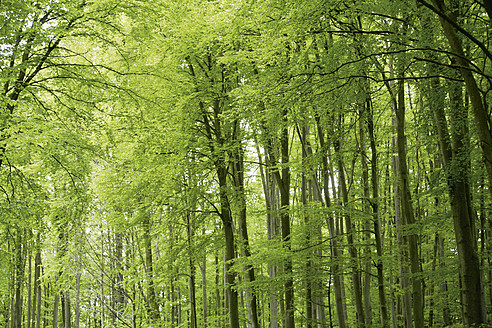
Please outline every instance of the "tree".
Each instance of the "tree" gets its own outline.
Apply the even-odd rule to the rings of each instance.
[[[491,175],[489,162],[490,117],[486,109],[490,99],[490,54],[487,46],[491,12],[488,3],[468,1],[366,1],[180,1],[1,1],[0,58],[3,114],[0,123],[0,319],[7,327],[152,327],[357,327],[486,325],[490,292],[490,254],[488,226]]]

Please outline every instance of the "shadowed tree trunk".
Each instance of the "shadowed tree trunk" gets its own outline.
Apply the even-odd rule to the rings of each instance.
[[[196,297],[195,279],[196,277],[195,262],[193,253],[194,251],[193,242],[194,234],[194,230],[192,214],[188,213],[186,217],[187,238],[188,248],[188,261],[189,266],[188,285],[189,296],[190,312],[190,328],[197,328]]]
[[[233,181],[236,190],[236,194],[238,201],[238,212],[239,210],[238,221],[241,247],[243,255],[248,260],[251,256],[247,226],[246,198],[244,182],[244,152],[242,142],[240,135],[240,124],[237,119],[234,123],[234,131],[233,135],[234,141],[234,147],[231,154],[232,164],[231,162]],[[246,288],[246,298],[248,313],[248,327],[255,328],[259,328],[257,301],[257,294],[254,287]],[[247,282],[254,285],[255,279],[255,270],[251,264],[247,264],[245,267],[245,277]]]
[[[407,241],[411,271],[412,295],[413,321],[416,327],[424,327],[423,304],[423,290],[422,279],[420,275],[420,260],[418,248],[418,235],[415,231],[415,220],[410,190],[410,184],[408,174],[406,148],[405,123],[405,110],[404,87],[404,82],[400,79],[398,82],[398,102],[396,116],[397,147],[401,204],[401,213],[405,229],[411,229],[411,232],[406,231],[404,237]]]
[[[267,239],[271,240],[279,234],[278,225],[278,219],[276,215],[278,212],[278,205],[277,207],[278,200],[277,193],[270,169],[271,165],[269,161],[268,150],[264,148],[265,156],[265,163],[263,163],[262,155],[259,147],[257,145],[257,150],[260,166],[260,171],[264,193],[267,213],[266,212],[267,220]],[[269,306],[269,328],[278,328],[278,296],[275,289],[271,287]],[[270,278],[275,278],[278,268],[278,267],[270,262],[268,264],[268,273]]]
[[[289,134],[288,127],[287,110],[283,109],[281,114],[282,126],[280,133],[280,162],[277,161],[274,150],[273,141],[270,137],[268,144],[268,152],[270,163],[273,165],[281,164],[281,169],[276,169],[272,172],[280,193],[280,214],[281,232],[283,245],[290,253],[291,247],[290,235],[291,233],[289,209],[290,207],[290,177],[291,179],[289,164]],[[284,286],[285,310],[285,328],[295,328],[294,311],[294,296],[292,259],[289,255],[284,264],[284,270],[286,277]]]
[[[449,176],[448,182],[450,199],[452,210],[460,267],[460,277],[462,288],[461,294],[462,298],[462,307],[464,315],[464,323],[469,326],[482,324],[486,322],[486,314],[484,310],[480,272],[473,218],[471,208],[468,183],[465,175],[453,174],[455,170],[451,170],[451,154],[455,154],[452,161],[458,164],[461,159],[455,157],[460,156],[458,152],[464,145],[458,139],[459,135],[455,134],[456,138],[452,138],[453,148],[446,139],[440,136],[440,141],[449,143],[441,145],[441,149],[443,156],[443,161]],[[492,195],[492,152],[492,135],[490,125],[490,119],[481,97],[480,91],[470,68],[470,64],[465,53],[460,39],[455,29],[448,20],[439,15],[439,19],[445,35],[454,54],[454,59],[464,80],[474,117],[489,183],[489,191]],[[453,22],[457,21],[456,8],[447,8],[442,0],[431,0],[440,13],[446,16]],[[448,131],[442,127],[443,133]]]
[[[143,227],[144,232],[143,239],[144,237],[145,257],[145,269],[147,280],[147,296],[148,302],[147,309],[151,320],[154,322],[159,319],[159,310],[157,302],[155,293],[154,280],[154,270],[152,250],[152,236],[151,238],[152,214],[150,213],[143,213]]]
[[[376,139],[374,133],[374,126],[371,102],[369,96],[367,96],[366,104],[368,133],[370,141],[371,157],[371,175],[372,197],[371,201],[373,220],[374,233],[376,246],[376,253],[378,258],[376,261],[378,284],[378,291],[380,311],[382,326],[385,328],[389,327],[388,314],[386,298],[382,259],[383,253],[381,230],[381,221],[379,211],[379,197],[378,164],[378,156],[376,144]]]
[[[330,240],[330,256],[333,261],[330,269],[333,276],[333,280],[335,299],[335,304],[339,328],[346,328],[346,322],[345,299],[343,296],[342,286],[341,281],[342,277],[340,273],[340,267],[336,258],[340,255],[336,238],[337,235],[334,222],[334,218],[332,214],[328,214],[326,219]],[[329,163],[327,154],[328,152],[329,143],[325,139],[325,134],[321,124],[321,120],[319,116],[316,116],[316,120],[319,142],[323,153],[322,160],[322,174],[323,184],[324,202],[326,207],[331,207],[331,202],[329,189],[330,185]]]

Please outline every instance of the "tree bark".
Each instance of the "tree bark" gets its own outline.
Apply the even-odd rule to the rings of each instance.
[[[188,248],[188,262],[189,266],[188,285],[189,296],[190,312],[190,328],[197,328],[196,298],[195,278],[196,274],[194,256],[194,249],[193,244],[194,232],[193,221],[191,217],[191,213],[188,213],[186,219],[187,236]]]
[[[449,193],[452,210],[460,267],[460,278],[462,286],[462,307],[464,315],[464,322],[466,326],[480,325],[486,323],[486,315],[481,297],[482,289],[473,218],[470,212],[470,205],[466,204],[470,201],[467,189],[467,181],[463,181],[458,173],[448,178]],[[447,21],[440,16],[439,18],[442,28],[451,48],[455,55],[454,59],[464,80],[474,117],[489,182],[489,191],[492,196],[492,138],[489,116],[481,98],[480,91],[471,71],[467,57],[464,52],[463,47],[454,27]],[[432,0],[435,6],[456,23],[456,15],[446,8],[442,0]],[[453,146],[456,152],[462,147],[459,140],[453,138]],[[443,159],[448,172],[451,176],[455,170],[451,169],[449,160]],[[449,154],[449,147],[442,150],[443,155]]]
[[[151,213],[143,213],[144,217],[143,222],[144,233],[145,261],[145,266],[146,276],[148,280],[147,285],[148,312],[151,319],[153,323],[159,319],[160,315],[155,293],[154,280],[154,271],[152,249],[151,227],[152,225],[151,219],[152,215]]]
[[[77,268],[76,279],[76,292],[75,311],[75,319],[74,326],[75,328],[79,328],[80,324],[80,297],[81,275],[80,268]]]
[[[264,151],[266,155],[265,158],[265,163],[263,163],[261,152],[257,145],[257,150],[260,166],[259,166],[265,198],[266,207],[267,213],[266,212],[267,222],[267,240],[271,240],[279,234],[277,214],[278,212],[277,200],[275,184],[269,168],[271,167],[269,160],[268,151],[265,147]],[[273,288],[271,288],[269,306],[270,315],[269,326],[271,328],[278,328],[278,298],[277,291]],[[270,262],[268,264],[268,274],[271,279],[275,278],[278,268],[278,267]]]
[[[311,247],[311,234],[309,213],[308,209],[309,205],[308,200],[308,178],[306,175],[305,171],[310,169],[307,162],[308,154],[307,143],[308,129],[307,125],[303,125],[299,134],[302,147],[302,164],[303,170],[301,178],[301,202],[303,206],[305,230],[305,247]],[[305,305],[306,328],[313,328],[313,288],[312,290],[313,283],[312,252],[308,252],[304,265]]]
[[[247,225],[246,199],[244,181],[244,152],[239,130],[240,129],[239,122],[237,119],[234,123],[234,142],[235,144],[231,155],[232,161],[231,166],[233,179],[238,201],[238,209],[239,213],[238,218],[238,223],[241,240],[242,251],[245,258],[249,259],[251,255]],[[246,289],[246,298],[248,313],[248,327],[253,328],[259,328],[257,302],[257,294],[253,286]],[[255,281],[255,272],[254,268],[251,264],[247,264],[244,269],[246,281],[253,285]]]
[[[42,293],[41,286],[40,278],[41,274],[41,264],[42,266],[41,252],[39,248],[36,253],[35,262],[35,277],[36,299],[36,324],[35,328],[40,328],[41,322],[41,291]],[[38,241],[39,239],[39,233],[38,235]]]
[[[28,257],[28,299],[27,318],[27,327],[31,327],[32,309],[32,282],[31,284],[32,278],[32,258],[31,251]]]
[[[396,115],[397,147],[398,154],[399,174],[401,205],[401,213],[403,217],[403,222],[407,229],[415,229],[415,220],[411,196],[406,157],[405,114],[404,84],[403,80],[398,80],[398,103]],[[411,283],[412,281],[412,303],[414,323],[416,327],[424,327],[423,304],[423,290],[420,265],[420,261],[418,249],[418,234],[415,232],[408,232],[406,237],[409,253],[410,266],[412,274]]]
[[[200,267],[201,272],[202,288],[202,299],[203,307],[202,305],[203,317],[203,328],[207,327],[208,308],[207,291],[207,279],[206,272],[207,264],[206,266],[207,261],[206,254],[205,254],[203,259],[202,264]],[[203,234],[205,234],[205,230],[204,228]]]
[[[71,328],[71,311],[70,292],[65,290],[63,299],[64,317],[64,327],[67,328]]]
[[[350,213],[344,213],[343,215],[345,219],[345,226],[347,230],[347,240],[351,262],[351,267],[353,290],[356,312],[357,327],[366,327],[364,309],[362,298],[362,292],[360,271],[358,263],[358,259],[357,250],[354,241],[354,234],[355,230]],[[339,179],[339,183],[342,199],[342,206],[348,206],[349,203],[348,198],[348,192],[346,184],[345,172],[342,154],[341,153],[341,149],[340,140],[334,140],[334,147],[337,157],[337,164]]]
[[[229,322],[230,328],[239,328],[239,318],[238,295],[235,285],[235,273],[232,269],[233,262],[235,258],[235,247],[233,223],[230,209],[230,205],[227,193],[227,176],[228,172],[223,163],[217,163],[216,167],[219,184],[219,194],[221,207],[220,214],[223,226],[226,246],[224,262],[225,262],[225,274],[226,290],[228,302],[229,318]]]
[[[17,250],[16,250],[15,273],[15,301],[13,309],[13,313],[12,328],[21,328],[22,324],[23,298],[22,296],[23,292],[23,286],[25,266],[26,259],[25,258],[25,245],[23,239],[23,235],[24,229],[19,228],[17,229],[16,244]]]
[[[56,292],[55,295],[54,303],[53,308],[53,316],[52,327],[54,328],[58,328],[58,321],[59,303],[59,299],[60,297],[58,292]]]
[[[363,287],[363,297],[365,318],[365,322],[368,327],[372,326],[371,288],[371,271],[373,259],[371,248],[371,219],[368,217],[371,216],[370,200],[369,181],[369,170],[367,161],[366,144],[365,121],[367,120],[368,112],[366,108],[365,108],[367,104],[365,100],[361,106],[359,115],[360,153],[361,158],[363,191],[364,203],[363,205],[364,211],[368,216],[364,223],[364,241],[366,245],[364,249],[364,264]]]
[[[338,244],[336,238],[337,235],[333,216],[329,214],[326,219],[330,240],[330,256],[333,262],[331,266],[331,275],[333,276],[333,280],[335,299],[335,304],[339,328],[346,328],[346,319],[345,321],[346,311],[345,298],[343,297],[343,293],[341,281],[342,277],[340,273],[340,266],[336,260],[339,255]],[[323,188],[325,206],[329,208],[331,205],[330,193],[329,189],[330,183],[330,178],[328,160],[328,156],[327,156],[329,144],[325,139],[325,134],[321,124],[321,119],[317,115],[316,120],[318,135],[320,146],[323,152],[322,161],[322,166]]]
[[[281,162],[280,160],[281,169],[272,171],[280,193],[280,214],[281,232],[283,245],[289,253],[291,249],[290,235],[291,233],[289,209],[290,207],[290,182],[289,153],[289,134],[287,122],[287,109],[282,110],[282,122],[283,126],[280,133],[280,152]],[[293,271],[291,258],[289,255],[284,264],[284,271],[287,277],[284,284],[285,312],[285,328],[295,328],[294,313],[294,296],[293,279],[292,275]],[[273,140],[270,139],[269,149],[268,153],[270,157],[270,163],[274,165],[277,164],[273,149]]]
[[[370,99],[368,95],[366,108],[367,114],[367,123],[371,152],[371,175],[372,197],[371,203],[372,209],[374,233],[376,246],[376,253],[378,258],[376,262],[378,285],[378,291],[380,310],[381,320],[383,328],[389,327],[388,314],[386,299],[382,257],[383,255],[383,251],[381,231],[381,222],[379,210],[379,192],[378,169],[378,156],[376,144],[376,139],[374,133],[374,126],[372,108]]]

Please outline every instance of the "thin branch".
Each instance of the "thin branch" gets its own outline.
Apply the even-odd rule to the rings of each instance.
[[[439,16],[468,38],[480,48],[488,58],[492,61],[492,53],[490,53],[486,46],[467,31],[461,27],[449,17],[446,15],[440,10],[428,3],[424,0],[416,0],[423,5],[428,8]]]

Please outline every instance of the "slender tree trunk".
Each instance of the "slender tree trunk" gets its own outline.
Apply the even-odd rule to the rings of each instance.
[[[373,223],[377,258],[376,263],[378,283],[378,291],[380,311],[381,320],[383,328],[389,327],[385,288],[385,282],[383,272],[383,264],[382,260],[383,252],[381,229],[381,221],[379,211],[379,192],[378,169],[378,156],[376,144],[376,139],[374,133],[374,128],[372,108],[369,96],[367,96],[367,103],[366,107],[367,113],[367,123],[371,152],[371,174],[372,196],[371,202],[373,219]]]
[[[289,156],[289,134],[287,124],[287,112],[285,109],[282,114],[282,118],[284,125],[281,131],[280,142],[280,149],[281,163],[282,167],[280,172],[277,170],[273,172],[280,192],[280,217],[283,245],[289,253],[291,249],[290,234],[291,234],[289,208],[290,206],[290,179]],[[294,298],[292,258],[289,255],[284,264],[284,271],[287,277],[284,284],[285,312],[285,328],[295,328],[294,313]],[[270,159],[272,165],[278,161]],[[269,155],[272,156],[272,147],[270,148]]]
[[[363,298],[364,304],[365,322],[368,327],[372,326],[371,288],[371,271],[373,259],[371,248],[371,219],[368,217],[371,216],[370,198],[369,183],[369,170],[367,162],[366,145],[365,121],[367,120],[368,112],[366,108],[366,104],[365,100],[361,107],[359,122],[360,146],[360,151],[362,171],[362,179],[364,199],[364,211],[368,216],[364,223],[364,241],[366,245],[364,249],[364,264],[363,287]]]
[[[265,155],[265,165],[263,162],[262,156],[259,148],[257,145],[257,152],[260,164],[260,171],[262,182],[265,198],[267,214],[266,213],[267,221],[267,240],[272,240],[273,237],[279,234],[278,227],[278,222],[276,214],[278,211],[275,185],[269,167],[271,166],[269,161],[268,150],[264,149]],[[278,296],[275,289],[271,288],[270,294],[269,311],[270,309],[269,328],[278,328]],[[268,272],[270,278],[275,278],[278,268],[270,262],[268,264]]]
[[[238,223],[243,255],[247,259],[251,257],[251,253],[249,243],[247,224],[246,199],[244,181],[244,152],[240,135],[240,130],[239,121],[236,120],[234,124],[234,135],[235,147],[232,153],[232,165],[231,163],[233,179],[236,190],[239,208]],[[248,311],[248,326],[251,328],[259,328],[257,302],[257,297],[255,289],[250,287],[246,289],[245,293]],[[255,272],[254,268],[251,264],[245,265],[245,278],[250,284],[254,284],[255,280]]]
[[[307,281],[311,282],[310,286],[311,290],[311,303],[313,327],[326,328],[326,318],[324,296],[324,285],[320,276],[320,272],[323,254],[322,249],[320,248],[315,250],[311,253],[312,259],[307,264],[311,268],[306,272],[310,272]],[[323,206],[322,189],[318,180],[317,169],[310,163],[309,159],[313,156],[313,152],[309,136],[309,125],[305,125],[300,136],[303,152],[306,157],[304,168],[311,172],[309,175],[304,174],[307,183],[308,201],[306,209],[310,207],[309,203],[320,204]],[[309,246],[312,240],[316,240],[316,243],[323,244],[323,235],[320,224],[315,223],[314,225],[306,221],[308,228],[308,238],[306,239]],[[306,213],[306,218],[309,219],[310,213]]]
[[[356,310],[357,322],[358,327],[365,327],[365,318],[362,297],[362,292],[360,270],[359,270],[357,249],[354,242],[354,234],[355,230],[350,213],[344,213],[345,220],[345,224],[347,231],[347,240],[351,262],[351,267],[353,290]],[[334,147],[337,157],[337,162],[339,179],[339,183],[342,199],[342,206],[348,206],[348,192],[346,184],[345,172],[341,150],[340,140],[334,140]]]
[[[100,226],[100,231],[101,237],[100,235],[101,240],[100,241],[100,280],[101,278],[100,285],[100,314],[101,328],[103,327],[104,323],[104,318],[105,314],[104,307],[104,239],[103,222],[101,217]]]
[[[31,327],[32,309],[32,282],[31,284],[32,276],[32,258],[31,251],[28,257],[28,299],[27,318],[27,327]]]
[[[65,293],[64,291],[64,296],[63,300],[64,300],[63,304],[64,310],[64,327],[67,328],[71,328],[71,310],[70,293],[71,292],[67,291]]]
[[[25,245],[23,241],[23,229],[18,228],[17,231],[16,244],[17,248],[16,252],[15,289],[15,301],[13,309],[13,323],[12,328],[21,328],[22,324],[23,298],[22,296],[23,292],[23,286],[25,266],[26,259],[25,258]]]
[[[202,285],[202,310],[203,314],[202,318],[203,322],[202,324],[203,328],[207,328],[208,308],[207,287],[207,256],[206,252],[203,256],[202,262],[200,266],[201,277]],[[206,232],[204,227],[201,234],[204,236]]]
[[[307,141],[308,129],[305,125],[301,128],[302,132],[298,134],[302,145],[302,162],[304,170],[303,169],[301,180],[301,202],[303,206],[305,230],[305,247],[311,247],[311,234],[310,221],[308,207],[309,207],[308,200],[308,179],[306,176],[305,170],[309,170],[309,166],[307,162],[308,153],[307,146]],[[304,265],[305,304],[305,308],[306,328],[313,328],[313,303],[312,276],[313,272],[312,267],[312,254],[310,251],[306,257]]]
[[[155,293],[154,280],[154,269],[153,262],[152,247],[151,228],[152,224],[151,220],[152,214],[144,214],[144,218],[143,223],[144,233],[145,261],[145,266],[146,276],[148,280],[147,283],[147,288],[148,310],[150,318],[154,324],[159,318],[159,310],[157,302]]]
[[[451,317],[450,310],[448,302],[448,292],[449,294],[447,281],[444,281],[440,287],[441,297],[444,298],[444,305],[442,314],[444,327],[445,326],[450,326],[451,324]],[[439,242],[439,252],[440,266],[442,270],[446,265],[444,261],[445,255],[444,242],[444,238],[440,235]]]
[[[219,259],[217,253],[215,256],[215,288],[216,308],[215,313],[216,317],[218,317],[222,315],[222,299],[220,289],[220,276]]]
[[[428,326],[431,327],[434,325],[434,312],[435,302],[434,300],[436,297],[434,290],[434,284],[430,284],[429,288],[430,304]],[[439,245],[439,235],[440,234],[436,233],[435,234],[433,245],[432,264],[432,270],[434,277],[436,268],[438,251]]]
[[[399,175],[401,199],[401,211],[405,226],[414,230],[415,220],[411,196],[406,157],[405,115],[404,83],[402,79],[398,81],[398,103],[396,117],[397,144],[399,167]],[[423,292],[422,279],[420,275],[421,270],[420,265],[420,261],[418,249],[418,237],[417,233],[413,232],[407,235],[410,264],[412,275],[411,281],[412,283],[412,304],[415,327],[424,327],[423,304]]]
[[[190,309],[190,328],[197,328],[196,300],[195,277],[195,263],[193,253],[194,250],[193,247],[194,229],[192,221],[191,215],[192,214],[188,213],[186,219],[188,250],[189,271],[188,280],[189,299]]]
[[[123,286],[123,276],[122,272],[123,268],[122,266],[123,260],[123,238],[121,232],[115,232],[115,252],[116,262],[115,285],[115,306],[116,316],[119,316],[123,310],[125,300]]]
[[[346,328],[345,312],[345,298],[343,297],[340,270],[340,266],[336,260],[339,255],[338,246],[336,238],[336,231],[334,223],[334,219],[332,215],[327,215],[326,219],[327,223],[330,240],[330,244],[331,258],[334,262],[331,266],[331,275],[333,276],[333,280],[335,299],[335,304],[339,328]],[[320,117],[316,117],[318,136],[320,146],[324,154],[322,157],[322,173],[323,181],[324,201],[326,207],[331,207],[331,202],[329,189],[330,183],[329,178],[329,169],[327,152],[328,152],[329,143],[325,141],[325,135],[321,125]]]
[[[396,229],[398,226],[396,225],[401,223],[400,213],[398,185],[394,179],[390,183],[389,170],[388,168],[386,178],[387,184],[387,188],[385,188],[384,198],[388,200],[388,207],[393,209],[393,215]],[[391,317],[392,327],[394,328],[398,327],[398,321],[399,309],[398,305],[400,297],[395,295],[396,286],[399,282],[394,280],[394,270],[390,267],[389,279],[391,306]],[[395,240],[395,234],[397,245],[398,253],[401,254],[401,236],[397,228],[395,233],[392,231],[388,232],[389,238],[389,257],[393,257],[394,251],[393,241]],[[393,134],[392,139],[391,155],[392,161],[392,177],[397,177],[397,160],[395,154],[396,142],[396,138]],[[390,195],[394,194],[392,204]],[[400,272],[401,270],[402,264],[400,260]],[[393,120],[393,126],[394,124],[394,118]]]
[[[216,163],[217,174],[219,182],[219,195],[221,207],[220,216],[222,221],[226,247],[224,260],[225,264],[225,271],[226,293],[228,302],[229,320],[230,328],[239,328],[239,317],[238,294],[235,285],[235,272],[231,269],[235,258],[235,251],[234,230],[229,201],[227,193],[227,178],[228,170],[221,161]]]
[[[75,328],[79,328],[80,324],[80,295],[81,277],[80,266],[77,270],[76,277],[76,289],[75,318],[74,326]]]
[[[35,328],[40,328],[41,322],[41,291],[42,293],[41,286],[40,278],[41,274],[41,267],[42,263],[41,258],[41,250],[38,248],[35,259],[35,289],[36,293],[35,297],[36,297],[35,303],[36,311],[36,323]],[[38,241],[40,240],[39,237],[39,233],[38,236]]]
[[[202,288],[202,300],[203,306],[202,304],[203,318],[203,328],[207,328],[208,305],[207,294],[207,281],[206,270],[207,264],[206,266],[207,261],[206,254],[205,254],[203,259],[202,264],[200,267],[201,272]],[[204,229],[203,234],[205,234],[205,230]]]
[[[408,252],[405,240],[402,234],[402,228],[404,224],[401,211],[401,198],[400,185],[398,181],[400,173],[397,149],[397,138],[395,134],[392,138],[392,147],[394,151],[392,159],[393,176],[395,177],[394,188],[394,210],[397,242],[399,251],[400,265],[400,286],[402,291],[401,302],[401,307],[397,307],[402,310],[404,324],[406,328],[412,327],[413,318],[412,318],[411,295],[409,288],[410,282],[408,277],[409,273],[408,262]],[[393,125],[396,130],[396,117],[393,120]],[[396,112],[396,106],[394,106],[395,114]]]
[[[58,328],[58,321],[59,303],[59,297],[60,299],[59,293],[56,293],[55,296],[53,308],[53,314],[52,327],[54,328]]]

